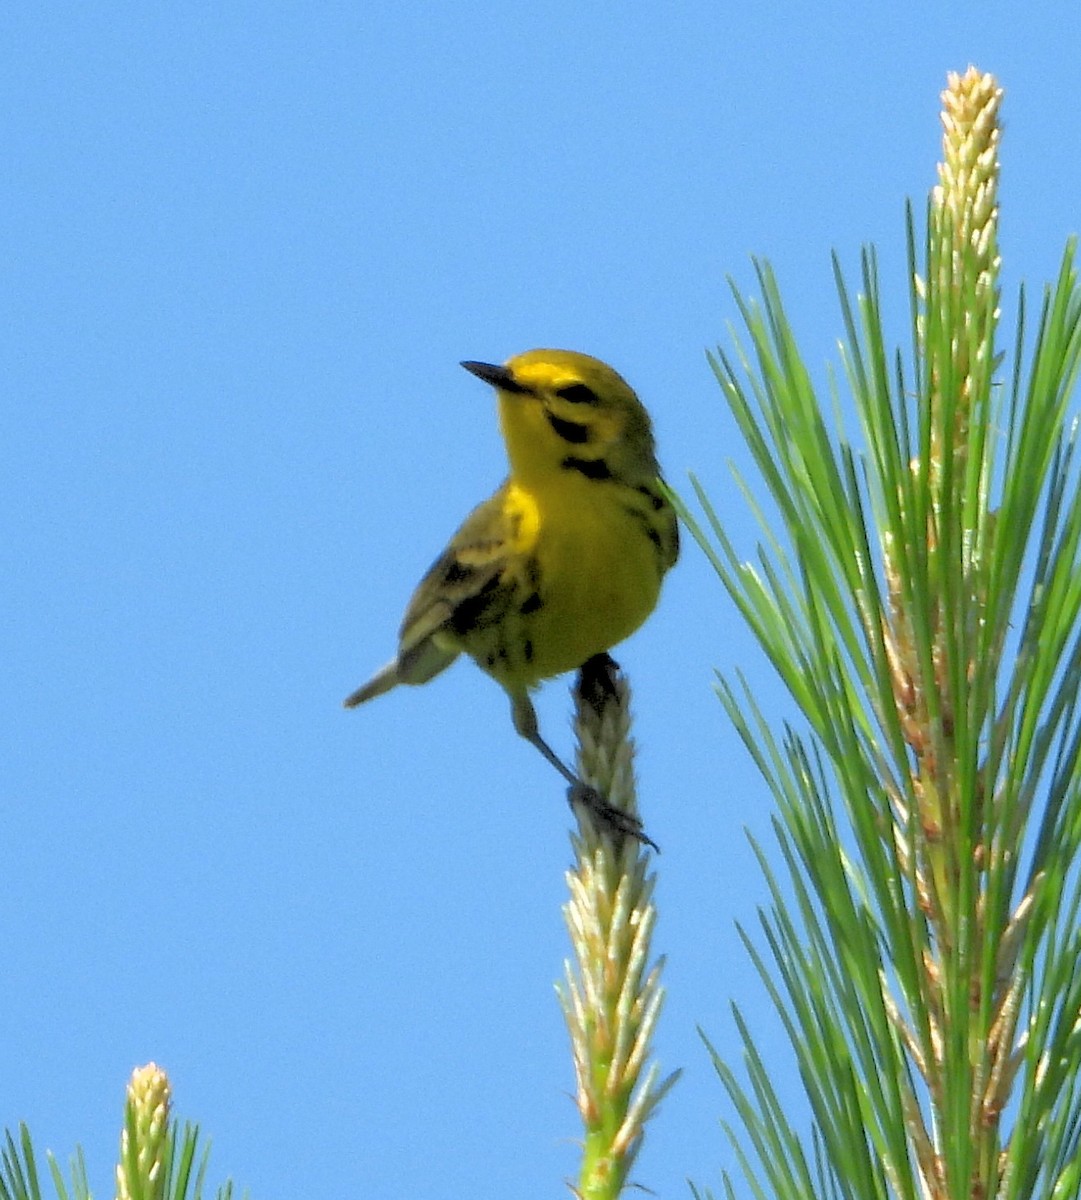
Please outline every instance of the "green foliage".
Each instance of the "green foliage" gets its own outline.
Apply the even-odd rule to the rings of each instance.
[[[998,381],[997,87],[972,71],[948,90],[942,184],[932,195],[921,268],[909,219],[913,358],[887,350],[875,256],[865,252],[858,296],[835,267],[844,328],[843,374],[862,433],[857,443],[825,416],[768,266],[758,266],[761,300],[736,299],[747,338],[710,361],[777,512],[779,529],[767,522],[742,479],[764,533],[756,564],[743,561],[697,480],[701,522],[683,504],[682,514],[791,693],[810,731],[775,733],[742,680],[719,680],[720,697],[776,800],[781,873],[759,852],[771,897],[758,938],[743,936],[785,1024],[814,1117],[810,1142],[791,1127],[747,1025],[737,1010],[747,1083],[713,1055],[743,1125],[731,1134],[754,1196],[796,1197],[1057,1197],[1076,1194],[1081,1117],[1080,875],[1073,865],[1081,832],[1081,708],[1081,500],[1069,400],[1081,363],[1081,298],[1070,244],[1055,286],[1047,289],[1028,356],[1023,295],[1009,384]]]
[[[210,1149],[209,1144],[199,1147],[199,1128],[186,1122],[181,1128],[175,1120],[170,1126],[165,1141],[165,1170],[150,1187],[129,1193],[148,1200],[202,1200],[210,1194],[217,1200],[234,1200],[236,1194],[232,1182],[228,1181],[211,1194],[206,1191],[205,1177],[208,1167]],[[4,1148],[0,1157],[0,1200],[43,1200],[48,1193],[42,1189],[40,1172],[29,1129],[22,1123],[17,1142],[10,1131],[6,1131]],[[92,1200],[83,1152],[78,1148],[70,1164],[70,1183],[65,1180],[62,1169],[52,1153],[47,1151],[46,1157],[57,1200]]]

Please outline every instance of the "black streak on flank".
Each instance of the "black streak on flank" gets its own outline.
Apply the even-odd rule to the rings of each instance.
[[[662,539],[660,534],[643,512],[631,505],[621,505],[624,511],[638,522],[643,532],[654,545],[657,550],[663,552],[664,548]]]
[[[649,500],[654,511],[659,511],[666,505],[666,500],[655,492],[652,488],[647,485],[640,485],[635,489]]]
[[[566,442],[576,445],[584,444],[589,440],[590,434],[589,428],[583,424],[562,419],[550,412],[546,412],[545,414],[554,431]]]
[[[520,604],[519,609],[520,614],[524,615],[528,615],[539,610],[542,606],[542,601],[538,592],[534,591]]]
[[[612,474],[606,462],[601,459],[589,460],[568,456],[562,460],[561,465],[564,469],[575,470],[590,480],[599,481],[612,480]]]

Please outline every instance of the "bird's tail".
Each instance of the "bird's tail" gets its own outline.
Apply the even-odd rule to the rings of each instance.
[[[399,671],[399,663],[396,658],[379,671],[368,681],[345,698],[343,705],[347,708],[353,708],[390,690],[402,681]]]

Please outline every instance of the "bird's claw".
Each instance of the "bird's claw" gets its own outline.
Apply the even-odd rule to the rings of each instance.
[[[568,788],[568,800],[573,810],[581,805],[608,831],[624,837],[630,837],[660,853],[660,848],[645,832],[642,822],[637,816],[614,805],[602,796],[596,789],[579,781]]]

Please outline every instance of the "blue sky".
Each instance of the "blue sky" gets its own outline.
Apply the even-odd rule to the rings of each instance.
[[[757,536],[725,464],[748,461],[703,357],[736,315],[724,278],[752,285],[751,254],[773,261],[810,364],[825,364],[841,331],[828,254],[856,269],[860,245],[875,241],[904,342],[903,205],[933,184],[945,72],[975,63],[1006,86],[1002,230],[1007,312],[1020,279],[1042,286],[1079,219],[1081,119],[1073,82],[1081,36],[1075,5],[1048,3],[1024,18],[1006,4],[746,6],[688,3],[416,4],[10,6],[0,21],[2,204],[0,503],[3,509],[0,941],[0,1125],[22,1121],[63,1157],[81,1141],[98,1194],[109,1194],[126,1076],[151,1058],[171,1072],[178,1111],[214,1137],[213,1177],[230,1174],[256,1197],[552,1196],[577,1167],[571,1065],[553,986],[567,949],[561,919],[569,821],[557,777],[512,731],[500,689],[468,665],[352,714],[339,700],[389,657],[408,593],[465,512],[500,481],[504,466],[490,393],[456,365],[547,345],[586,350],[615,364],[653,410],[665,471],[677,489],[698,472],[749,556]],[[736,1057],[730,999],[750,1009],[784,1094],[800,1105],[792,1066],[734,930],[767,896],[742,830],[769,839],[770,802],[712,692],[713,669],[746,671],[771,714],[790,708],[690,539],[656,615],[618,654],[635,687],[642,809],[660,845],[658,951],[667,953],[669,998],[656,1049],[663,1068],[686,1072],[649,1134],[635,1177],[662,1196],[687,1195],[686,1177],[711,1187],[734,1161],[717,1123],[733,1115],[695,1029]],[[567,687],[553,682],[538,702],[548,739],[569,752]]]

